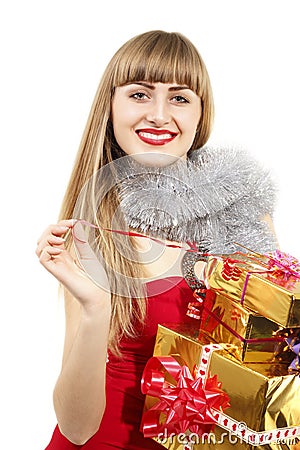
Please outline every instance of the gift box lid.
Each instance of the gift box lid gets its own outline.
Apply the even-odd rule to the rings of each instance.
[[[206,281],[211,288],[228,294],[236,301],[257,313],[262,315],[284,327],[300,327],[300,281],[293,277],[282,279],[276,277],[266,271],[266,267],[251,262],[246,256],[240,257],[232,254],[229,258],[227,255],[223,257],[209,257],[205,272]]]

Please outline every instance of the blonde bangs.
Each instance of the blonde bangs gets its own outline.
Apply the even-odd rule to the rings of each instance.
[[[188,86],[192,90],[201,97],[206,90],[207,78],[203,63],[196,49],[190,41],[185,37],[178,33],[169,33],[159,31],[142,34],[138,39],[134,38],[125,44],[115,56],[115,69],[113,86],[121,86],[127,83],[145,80],[150,82],[175,83]]]

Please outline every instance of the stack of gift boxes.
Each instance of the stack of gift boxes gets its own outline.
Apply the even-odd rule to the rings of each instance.
[[[288,449],[300,438],[300,381],[299,372],[300,288],[300,265],[296,259],[278,251],[269,255],[246,254],[238,253],[228,256],[209,257],[205,271],[205,288],[194,290],[195,301],[190,304],[187,314],[194,318],[194,325],[185,326],[168,324],[159,326],[153,358],[146,367],[143,377],[142,390],[146,394],[145,409],[142,426],[145,436],[151,436],[167,449],[221,449],[226,450],[230,448],[243,449],[257,448]]]

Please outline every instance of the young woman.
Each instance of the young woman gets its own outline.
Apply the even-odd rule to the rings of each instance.
[[[64,286],[66,317],[66,329],[62,367],[54,392],[54,403],[58,424],[47,450],[75,449],[81,446],[87,450],[132,449],[160,449],[160,445],[150,439],[145,439],[139,430],[144,399],[140,391],[140,381],[144,366],[152,354],[158,322],[189,322],[186,310],[193,293],[186,281],[190,276],[195,260],[182,257],[181,245],[193,241],[203,251],[228,253],[235,250],[234,241],[259,251],[274,250],[275,240],[267,222],[272,212],[273,188],[266,174],[251,159],[234,151],[203,147],[210,136],[213,118],[213,100],[208,73],[199,53],[187,38],[178,33],[153,31],[136,36],[121,47],[109,63],[98,88],[61,210],[60,221],[46,229],[39,240],[36,251],[41,263]],[[98,172],[123,159],[134,157],[152,154],[149,169],[151,176],[142,175],[143,180],[128,175],[121,190],[114,187],[102,197],[99,207],[96,188]],[[71,231],[76,235],[74,218],[88,220],[99,226],[97,233],[97,245],[102,256],[103,265],[95,257],[93,271],[98,264],[98,282],[77,263]],[[148,262],[142,259],[150,242],[141,237],[113,233],[113,219],[120,208],[118,227],[128,227],[179,247],[166,246],[157,259]],[[184,166],[179,182],[153,183],[157,173],[173,170],[175,160]],[[92,256],[90,248],[83,240],[75,238],[79,258],[85,262]],[[171,162],[151,172],[152,163],[167,155]],[[171,207],[174,221],[167,224],[167,214],[152,205],[163,205],[162,209]],[[82,197],[82,189],[90,179],[92,188]],[[78,216],[78,197],[87,215]],[[142,189],[150,196],[139,197]]]

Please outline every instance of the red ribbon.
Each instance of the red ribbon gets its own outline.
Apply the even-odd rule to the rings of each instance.
[[[212,408],[222,411],[229,406],[229,397],[221,388],[221,383],[217,380],[217,376],[208,376],[204,385],[201,377],[193,376],[186,365],[181,366],[172,356],[151,357],[145,367],[142,378],[142,393],[159,398],[159,401],[143,414],[141,427],[145,437],[157,437],[160,433],[177,434],[186,432],[187,430],[200,436],[205,433],[209,433],[213,428],[216,421],[212,413]],[[175,381],[174,385],[166,381],[166,376],[171,376]]]
[[[206,333],[211,334],[219,324],[225,327],[229,332],[243,343],[249,344],[253,343],[270,342],[283,342],[285,339],[281,336],[274,336],[262,338],[247,338],[249,339],[243,337],[227,323],[223,321],[223,313],[219,316],[212,311],[213,303],[215,297],[214,292],[208,289],[206,294],[210,294],[205,299],[197,294],[197,289],[193,294],[197,301],[198,302],[190,302],[188,305],[187,315],[200,321],[200,331],[199,336],[201,336],[201,331],[205,331]],[[235,317],[234,320],[238,320],[238,317]]]
[[[236,265],[236,263],[243,264],[248,264],[247,259],[263,267],[263,270],[255,272],[249,272],[249,274],[254,273],[268,274],[269,276],[274,277],[275,280],[285,282],[290,280],[291,278],[295,281],[300,279],[300,262],[294,257],[286,253],[276,249],[274,252],[262,255],[258,254],[258,258],[248,254],[244,254],[240,252],[235,253],[244,256],[247,260],[233,259],[232,257],[224,259],[222,273],[222,277],[226,280],[232,279],[237,282],[241,274],[241,270]]]
[[[198,248],[195,242],[185,241],[189,248],[187,248],[183,245],[166,243],[158,238],[155,238],[149,235],[144,235],[137,232],[120,230],[105,228],[104,227],[95,225],[83,219],[75,219],[76,223],[80,223],[83,225],[88,226],[92,228],[110,232],[122,235],[133,237],[137,237],[146,238],[151,240],[157,243],[170,248],[180,248],[185,250],[189,252],[199,253],[200,255],[205,257],[212,256],[211,254],[199,252]],[[76,234],[75,227],[72,227],[72,233],[73,237],[75,240],[82,241]],[[218,255],[213,255],[214,257]]]
[[[192,432],[196,432],[200,435],[210,431],[216,423],[231,434],[235,435],[242,440],[255,446],[278,442],[278,439],[292,439],[300,435],[300,426],[294,426],[262,431],[255,431],[244,424],[227,415],[222,410],[229,406],[227,394],[221,391],[220,384],[215,377],[208,377],[208,371],[210,359],[213,352],[224,347],[217,344],[204,345],[199,361],[198,377],[192,377],[186,366],[180,366],[176,360],[170,356],[164,357],[152,357],[146,366],[142,383],[143,393],[159,397],[159,402],[144,414],[142,425],[146,437],[165,437],[170,434],[184,432],[188,429]],[[205,383],[205,391],[209,393],[207,401],[209,415],[205,413],[203,394],[198,402],[199,388],[203,388],[201,383]],[[163,390],[172,387],[164,375],[173,377],[176,384],[171,393]],[[191,399],[192,406],[189,410],[191,414],[179,414],[179,412],[185,412],[186,406]],[[207,423],[197,417],[197,414],[208,417]],[[177,428],[174,424],[174,417],[181,424]],[[162,420],[161,416],[168,417],[168,425],[166,419]],[[192,384],[192,398],[189,388]],[[193,423],[193,416],[196,418]],[[220,402],[220,392],[222,397]],[[179,392],[175,391],[180,388]]]
[[[300,262],[294,257],[279,250],[277,250],[269,254],[262,254],[254,253],[259,257],[239,252],[235,253],[241,255],[247,260],[229,258],[223,259],[223,266],[221,274],[222,278],[227,281],[233,280],[234,281],[238,281],[242,272],[235,264],[249,264],[249,260],[262,267],[262,270],[248,271],[245,280],[241,295],[240,303],[243,305],[249,280],[252,274],[264,275],[274,283],[287,289],[292,289],[296,281],[300,281]]]
[[[240,252],[235,252],[232,256],[237,255],[241,255],[253,260],[257,263],[264,265],[268,269],[262,273],[270,273],[276,278],[280,278],[289,279],[291,276],[300,280],[300,262],[292,256],[279,250],[269,254],[259,254],[248,249],[253,255],[251,255]],[[212,254],[199,252],[196,242],[186,241],[186,243],[189,247],[187,250],[183,245],[173,244],[167,244],[163,241],[157,238],[150,236],[141,234],[137,232],[110,229],[95,225],[83,219],[76,219],[77,222],[95,229],[102,229],[106,231],[133,237],[140,237],[147,238],[157,243],[173,248],[180,248],[184,249],[188,252],[195,252],[204,257],[215,256],[220,256]],[[222,274],[226,280],[231,279],[238,280],[241,272],[240,269],[235,266],[235,263],[246,263],[243,260],[228,258],[224,260],[224,265]],[[76,235],[75,228],[74,226],[72,230],[74,238],[80,240]],[[267,264],[261,261],[267,257]],[[260,259],[252,256],[257,255]],[[237,243],[237,245],[243,246]]]
[[[268,256],[268,266],[270,271],[273,276],[284,281],[288,281],[291,277],[297,280],[300,280],[300,262],[294,257],[287,253],[277,250],[269,255]]]

